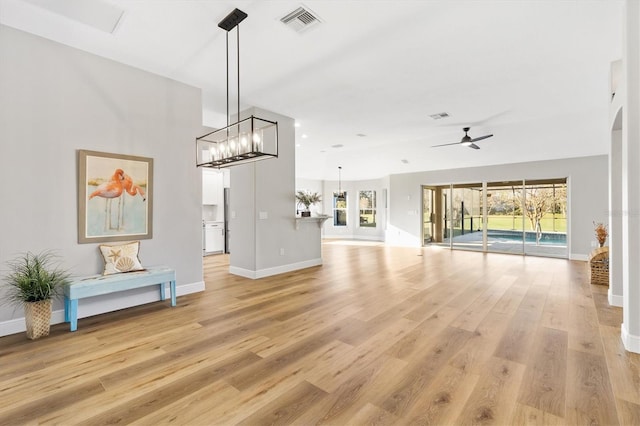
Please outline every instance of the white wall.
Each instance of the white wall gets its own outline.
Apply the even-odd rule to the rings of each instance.
[[[608,156],[593,156],[587,157],[469,168],[394,175],[390,176],[390,201],[389,224],[386,236],[386,243],[416,246],[420,246],[421,230],[420,205],[421,199],[421,185],[430,185],[454,183],[466,183],[523,179],[568,178],[568,247],[571,259],[586,260],[594,242],[593,221],[607,223],[608,217]]]
[[[96,244],[77,244],[76,150],[83,149],[150,157],[154,159],[153,239],[141,241],[140,259],[145,266],[164,264],[176,268],[179,294],[203,289],[201,246],[201,182],[194,158],[194,140],[201,128],[201,93],[198,89],[0,25],[0,188],[2,233],[0,239],[0,268],[5,271],[5,262],[20,252],[56,249],[75,276],[101,272],[102,263]],[[79,316],[159,300],[158,291],[154,288],[80,301]],[[0,304],[0,335],[24,330],[21,311]],[[54,302],[54,322],[62,320],[62,302]]]
[[[633,0],[627,0],[625,4],[623,42],[624,90],[625,94],[622,109],[622,210],[623,218],[622,222],[623,294],[623,323],[621,327],[621,337],[626,349],[640,354],[640,264],[637,260],[640,256],[640,181],[640,2]]]
[[[320,238],[320,230],[316,223],[304,223],[296,230],[295,211],[295,136],[294,119],[272,112],[255,108],[240,115],[252,114],[258,117],[278,122],[278,158],[268,159],[231,168],[230,185],[230,210],[232,216],[229,221],[231,254],[230,255],[230,272],[251,278],[258,278],[321,264],[322,260]],[[266,218],[260,219],[260,212],[266,214]]]
[[[340,187],[343,191],[347,192],[347,226],[334,226],[333,218],[326,221],[324,225],[324,237],[331,238],[340,238],[357,239],[379,241],[384,241],[387,218],[383,194],[387,188],[386,183],[389,181],[385,178],[382,179],[353,181],[342,181]],[[358,193],[363,190],[372,190],[376,192],[377,202],[377,208],[376,227],[361,227],[359,224],[359,206]],[[333,216],[333,193],[339,190],[339,181],[323,181],[323,199],[322,208],[326,214]]]

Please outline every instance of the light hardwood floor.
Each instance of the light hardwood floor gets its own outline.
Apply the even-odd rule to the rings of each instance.
[[[334,425],[405,424],[536,424],[541,425],[640,424],[640,356],[625,352],[620,340],[621,309],[608,307],[605,287],[589,285],[586,262],[445,250],[436,248],[414,249],[332,242],[323,245],[324,266],[254,281],[230,275],[226,256],[205,257],[206,292],[178,298],[178,306],[170,309],[168,300],[80,320],[78,332],[69,333],[67,324],[54,325],[51,336],[32,343],[21,334],[0,338],[0,424],[74,424],[205,425],[330,424]]]

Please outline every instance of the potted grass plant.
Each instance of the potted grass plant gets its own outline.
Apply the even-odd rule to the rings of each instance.
[[[301,191],[297,191],[296,196],[296,200],[298,204],[302,204],[305,208],[301,213],[301,217],[310,217],[311,213],[309,209],[311,205],[315,204],[321,201],[321,195],[316,192]]]
[[[7,302],[15,306],[24,306],[27,338],[33,339],[49,335],[52,309],[52,299],[60,295],[64,286],[69,280],[70,275],[68,271],[60,268],[57,256],[51,251],[44,251],[37,254],[29,252],[21,254],[7,262],[9,272],[4,276],[5,290],[5,295]]]

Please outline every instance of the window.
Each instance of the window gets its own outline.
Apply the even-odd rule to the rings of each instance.
[[[347,195],[346,191],[341,194],[334,192],[333,197],[333,208],[334,226],[347,226]]]
[[[367,191],[359,191],[359,221],[360,227],[376,227],[376,192],[369,190]]]

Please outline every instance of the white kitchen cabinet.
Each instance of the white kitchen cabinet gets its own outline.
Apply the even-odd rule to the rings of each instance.
[[[224,192],[224,179],[223,174],[221,171],[213,169],[208,169],[204,168],[202,171],[203,180],[202,191],[202,205],[222,205],[224,198],[223,194]]]
[[[223,253],[225,244],[224,229],[224,222],[205,222],[203,232],[204,230],[204,254],[217,253]]]

